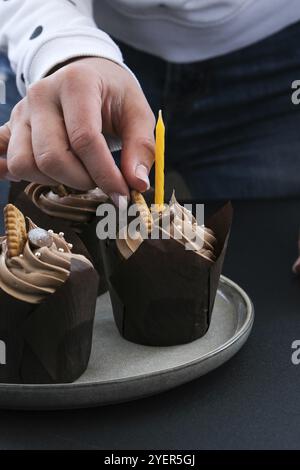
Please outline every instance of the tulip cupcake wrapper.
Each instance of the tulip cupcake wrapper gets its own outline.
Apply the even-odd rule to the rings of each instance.
[[[101,249],[96,233],[96,227],[99,221],[96,215],[89,224],[88,223],[82,232],[77,234],[87,249],[89,253],[91,259],[95,268],[98,273],[99,278],[98,295],[104,294],[108,289],[105,273]]]
[[[93,328],[98,281],[98,276],[92,266],[77,259],[72,259],[70,274],[66,282],[53,293],[49,295],[39,304],[32,304],[18,300],[1,290],[0,295],[1,314],[0,319],[0,337],[6,346],[6,363],[0,365],[0,383],[44,384],[72,382],[82,375],[87,367],[91,351]]]
[[[135,343],[152,346],[169,346],[187,343],[202,337],[207,331],[209,327],[218,284],[226,251],[232,218],[232,208],[230,202],[224,206],[207,221],[205,225],[213,230],[217,241],[215,249],[216,259],[213,263],[191,251],[186,250],[184,246],[173,239],[159,240],[146,239],[127,260],[122,259],[114,240],[103,241],[101,245],[108,284],[112,303],[115,322],[122,337]]]

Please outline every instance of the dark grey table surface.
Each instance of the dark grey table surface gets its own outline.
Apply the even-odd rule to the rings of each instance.
[[[300,282],[291,274],[291,266],[297,254],[296,246],[300,219],[300,200],[283,201],[235,203],[235,218],[224,273],[242,286],[249,294],[255,304],[256,318],[252,334],[243,349],[224,366],[195,381],[163,394],[134,402],[101,408],[60,412],[22,412],[0,411],[0,449],[215,449],[298,449],[300,445],[300,410],[299,401],[300,379],[300,366],[291,364],[292,341],[300,338]]]

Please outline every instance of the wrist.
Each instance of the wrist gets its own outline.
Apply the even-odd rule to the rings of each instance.
[[[93,35],[89,34],[78,33],[70,35],[58,35],[57,37],[48,39],[42,44],[27,58],[22,62],[22,70],[17,70],[17,83],[20,90],[24,96],[27,87],[65,65],[81,58],[92,57],[106,58],[120,65],[124,64],[121,52],[117,45],[104,33],[96,31],[97,35],[93,30]]]

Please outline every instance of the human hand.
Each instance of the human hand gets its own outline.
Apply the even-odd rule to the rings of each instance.
[[[8,161],[0,159],[0,176],[9,179],[21,179],[46,184],[56,184],[61,183],[76,189],[85,190],[98,186],[115,200],[120,195],[129,195],[128,187],[143,191],[149,187],[148,175],[154,159],[154,134],[155,118],[140,87],[128,71],[110,60],[99,58],[82,58],[62,67],[52,74],[29,87],[26,97],[19,102],[12,111],[10,121],[0,128],[0,155],[6,153]],[[122,141],[121,170],[116,166],[103,134],[107,134],[120,137]]]

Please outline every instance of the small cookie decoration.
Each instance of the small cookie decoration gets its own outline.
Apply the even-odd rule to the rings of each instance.
[[[69,195],[69,191],[67,189],[64,185],[60,184],[60,185],[53,187],[52,190],[54,193],[61,197],[64,197]]]
[[[24,246],[27,240],[27,233],[25,219],[23,215],[18,208],[11,204],[7,204],[4,209],[4,215],[5,229],[7,242],[8,256],[11,257],[17,256],[23,253]]]
[[[30,243],[30,245],[34,248],[50,247],[53,243],[53,239],[52,235],[48,231],[38,227],[39,228],[34,228],[28,231],[28,239]]]
[[[133,202],[137,207],[140,213],[140,216],[148,232],[152,232],[151,231],[153,227],[153,219],[152,215],[142,194],[135,190],[131,190],[131,197]]]

